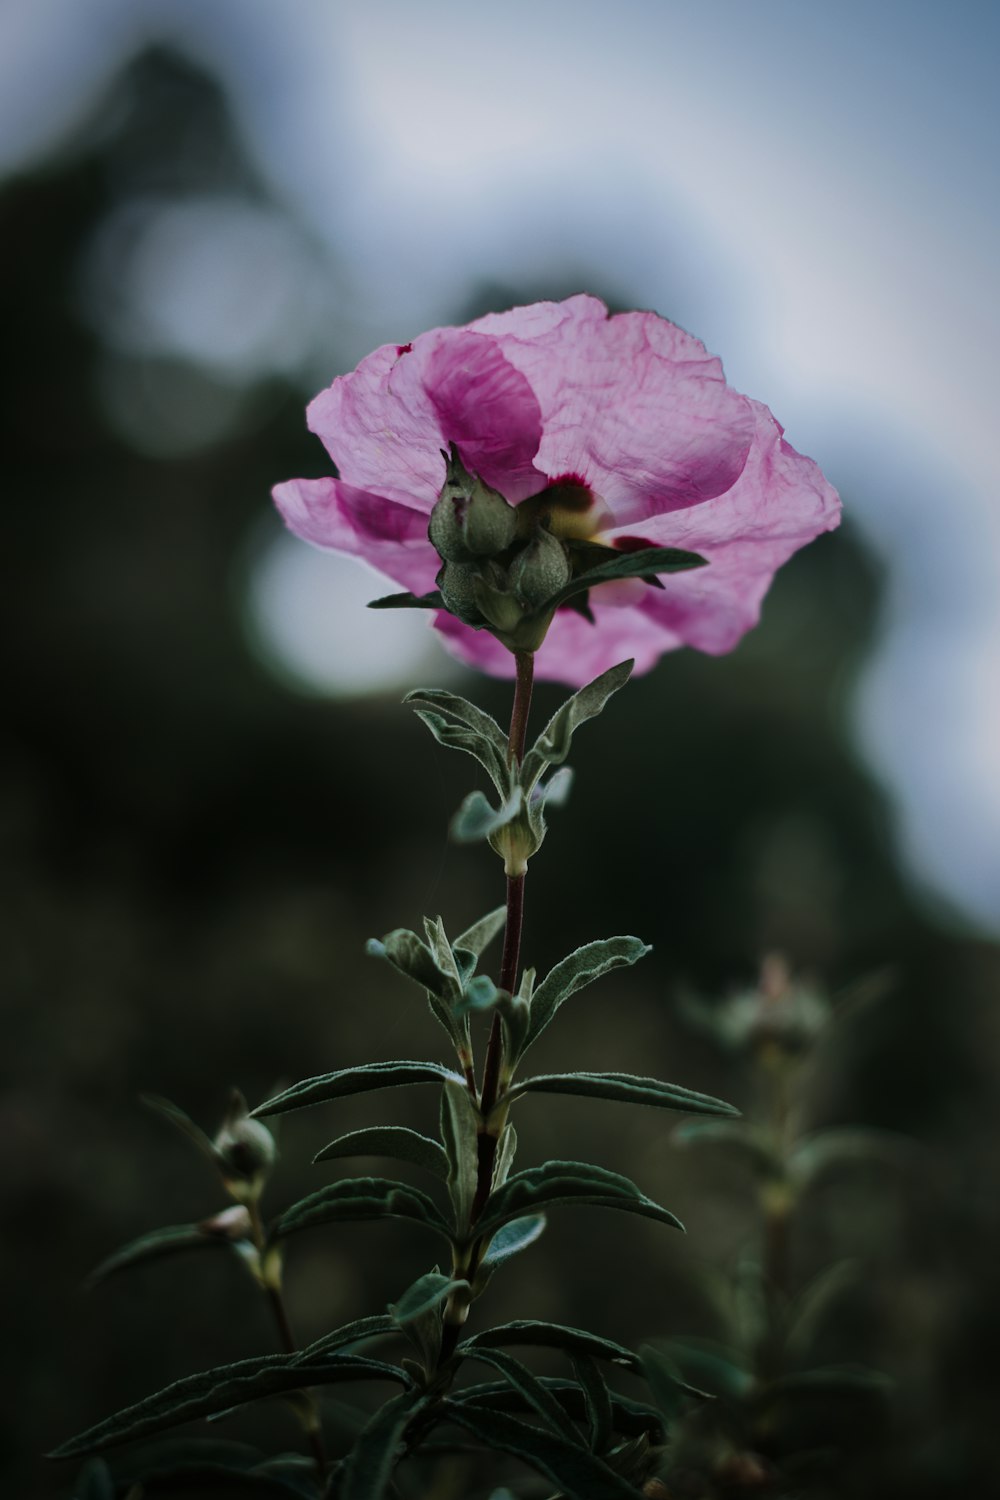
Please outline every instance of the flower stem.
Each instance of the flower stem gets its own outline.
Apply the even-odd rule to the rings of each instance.
[[[301,1394],[303,1399],[302,1424],[310,1445],[321,1489],[326,1485],[328,1461],[317,1404],[311,1393],[304,1390]],[[280,1285],[267,1278],[264,1286],[284,1351],[289,1354],[295,1354],[298,1347],[291,1326]],[[252,1237],[263,1271],[266,1242],[264,1227],[257,1202],[253,1201],[248,1205],[250,1216]]]

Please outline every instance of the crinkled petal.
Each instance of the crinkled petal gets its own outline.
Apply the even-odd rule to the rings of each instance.
[[[695,337],[648,311],[609,316],[603,302],[581,295],[560,304],[544,304],[484,318],[471,326],[493,336],[507,360],[525,374],[541,406],[544,433],[536,462],[552,479],[570,473],[583,478],[607,503],[619,524],[632,524],[648,516],[701,503],[729,490],[743,469],[753,437],[754,423],[749,401],[726,385],[721,365]]]
[[[444,480],[445,467],[441,450],[456,442],[465,465],[513,502],[537,491],[545,480],[533,463],[542,435],[540,406],[526,377],[509,363],[494,340],[460,329],[443,328],[421,336],[409,347],[384,346],[314,399],[307,412],[309,427],[321,437],[343,480],[430,513]]]
[[[402,586],[419,595],[432,589],[440,562],[427,537],[427,515],[388,498],[331,478],[288,481],[276,486],[272,492],[276,504],[288,527],[299,537],[316,545],[361,558]]]
[[[579,688],[610,667],[633,657],[637,674],[650,670],[661,654],[683,644],[675,634],[631,604],[618,607],[601,607],[595,610],[595,624],[591,624],[575,611],[564,609],[557,612],[542,646],[535,655],[535,674],[538,679],[561,682]],[[435,627],[442,633],[451,651],[468,664],[497,677],[515,676],[514,656],[486,630],[474,630],[442,611],[435,616]]]

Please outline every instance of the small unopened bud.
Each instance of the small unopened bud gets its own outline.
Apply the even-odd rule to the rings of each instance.
[[[465,469],[453,443],[449,454],[443,454],[447,465],[445,483],[431,514],[428,531],[430,541],[445,562],[463,563],[473,558],[496,557],[513,543],[517,529],[517,512],[501,494]]]
[[[252,1222],[248,1208],[243,1203],[235,1204],[213,1216],[198,1223],[198,1229],[207,1236],[233,1241],[248,1239],[252,1236]]]
[[[223,1180],[228,1192],[240,1203],[254,1201],[260,1194],[267,1176],[277,1156],[277,1147],[271,1132],[260,1122],[250,1118],[246,1101],[241,1093],[235,1089],[230,1092],[229,1107],[224,1122],[213,1143]]]
[[[479,580],[479,566],[473,563],[456,562],[448,561],[439,572],[436,580],[446,609],[467,624],[480,626],[485,622],[477,601],[477,588]]]
[[[510,582],[518,598],[527,609],[539,608],[569,581],[571,570],[566,547],[544,527],[538,527],[532,538],[515,559],[509,570]]]

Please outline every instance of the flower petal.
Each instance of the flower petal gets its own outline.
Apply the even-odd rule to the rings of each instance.
[[[413,593],[421,594],[431,590],[440,563],[427,538],[427,515],[387,498],[331,478],[286,481],[273,489],[273,498],[290,531],[315,545],[359,557]]]

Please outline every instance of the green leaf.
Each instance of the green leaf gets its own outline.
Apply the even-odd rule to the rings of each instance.
[[[795,1298],[788,1315],[788,1328],[785,1341],[785,1364],[793,1364],[804,1360],[815,1346],[820,1332],[831,1317],[841,1296],[859,1283],[862,1270],[860,1260],[844,1259],[824,1268]]]
[[[633,965],[652,949],[636,937],[623,936],[589,943],[579,948],[556,965],[535,989],[531,1001],[531,1013],[527,1036],[522,1051],[526,1050],[548,1025],[563,1002],[593,980],[616,968]]]
[[[403,928],[393,930],[381,940],[370,940],[366,945],[366,952],[373,957],[385,958],[397,971],[451,1005],[461,996],[461,986],[455,961],[449,946],[447,958],[443,966],[435,952],[415,932]]]
[[[465,987],[463,998],[454,1009],[459,1016],[472,1012],[482,1012],[494,1008],[506,992],[499,990],[487,975],[478,975],[468,981]]]
[[[627,553],[621,553],[606,562],[579,574],[546,601],[546,609],[557,607],[575,595],[601,583],[632,577],[654,577],[662,573],[688,570],[707,565],[707,559],[695,553],[674,548],[651,547]]]
[[[735,1123],[727,1119],[686,1120],[672,1132],[671,1139],[674,1144],[683,1147],[708,1145],[721,1147],[739,1157],[760,1177],[769,1178],[780,1176],[783,1167],[769,1131],[743,1122]]]
[[[499,809],[494,809],[482,791],[476,790],[467,795],[452,819],[449,829],[452,838],[458,843],[469,843],[482,841],[515,819],[522,810],[524,803],[524,794],[519,786],[515,786],[509,797],[503,802]]]
[[[509,748],[509,738],[494,718],[469,700],[445,690],[417,688],[411,691],[404,697],[403,703],[409,705],[427,705],[470,728],[487,740],[506,762]]]
[[[459,1346],[462,1352],[475,1348],[517,1345],[558,1348],[573,1356],[580,1355],[606,1360],[631,1370],[637,1370],[640,1364],[639,1357],[624,1346],[604,1337],[573,1327],[539,1320],[517,1320],[482,1331],[470,1337]]]
[[[701,1401],[713,1399],[710,1395],[687,1382],[671,1358],[663,1351],[648,1345],[642,1348],[639,1357],[643,1374],[656,1404],[670,1423],[684,1411],[687,1403],[692,1398]]]
[[[540,1075],[519,1081],[508,1091],[507,1099],[512,1100],[528,1093],[551,1093],[603,1098],[614,1101],[642,1104],[688,1112],[734,1116],[740,1113],[723,1101],[667,1082],[628,1074],[579,1072],[568,1074]]]
[[[897,1168],[912,1167],[919,1159],[920,1151],[913,1141],[889,1131],[863,1127],[841,1127],[817,1132],[801,1140],[792,1152],[789,1164],[789,1175],[794,1185],[801,1189],[811,1184],[829,1170],[846,1165],[890,1165]]]
[[[455,940],[454,948],[470,952],[478,958],[485,949],[504,928],[506,921],[506,905],[500,905],[467,929]]]
[[[489,1447],[513,1454],[526,1462],[559,1487],[568,1500],[635,1500],[636,1494],[634,1487],[614,1473],[599,1459],[577,1444],[494,1409],[482,1410],[472,1403],[452,1400],[444,1402],[444,1412],[448,1419],[469,1431]]]
[[[447,1182],[453,1209],[456,1231],[461,1237],[467,1230],[478,1183],[478,1116],[465,1084],[447,1080],[442,1091],[440,1127],[448,1167]]]
[[[659,1441],[664,1431],[663,1415],[649,1404],[634,1401],[611,1392],[615,1431],[631,1436],[651,1434]],[[490,1382],[465,1388],[452,1398],[459,1405],[509,1412],[523,1412],[531,1410],[526,1401],[506,1383]],[[567,1414],[582,1423],[587,1417],[584,1394],[576,1382],[541,1376],[541,1383],[558,1398]]]
[[[485,1212],[476,1225],[481,1234],[489,1233],[512,1219],[546,1206],[577,1204],[616,1209],[634,1213],[683,1229],[675,1216],[646,1197],[627,1177],[587,1163],[552,1161],[516,1174],[487,1201]]]
[[[492,1271],[536,1241],[544,1231],[547,1222],[544,1214],[533,1214],[508,1222],[495,1233],[481,1263],[482,1268]]]
[[[446,1177],[448,1170],[447,1158],[440,1145],[432,1139],[405,1127],[395,1126],[381,1126],[352,1131],[337,1138],[314,1156],[313,1163],[361,1155],[383,1156],[411,1163],[423,1168],[439,1177]]]
[[[517,1146],[517,1136],[513,1126],[509,1122],[502,1130],[498,1144],[491,1185],[491,1189],[495,1190],[504,1184],[509,1176],[516,1152]]]
[[[400,1456],[400,1450],[407,1425],[426,1398],[412,1392],[406,1392],[385,1404],[364,1427],[345,1463],[342,1477],[337,1493],[340,1500],[381,1500],[391,1479],[392,1472]]]
[[[275,1239],[310,1227],[333,1222],[353,1222],[395,1217],[418,1223],[438,1233],[451,1242],[451,1231],[433,1201],[419,1190],[399,1182],[378,1178],[343,1179],[325,1187],[296,1203],[281,1216],[272,1232]]]
[[[595,1360],[588,1354],[574,1354],[573,1359],[574,1369],[585,1398],[591,1449],[600,1456],[610,1447],[613,1436],[613,1411],[608,1387]]]
[[[436,919],[424,918],[424,926],[429,946],[436,968],[444,980],[446,995],[452,997],[460,996],[462,991],[462,977],[451,945],[448,940],[442,919],[439,915]]]
[[[389,1312],[395,1323],[402,1328],[420,1318],[426,1313],[435,1309],[456,1289],[468,1288],[468,1281],[457,1280],[436,1271],[424,1274],[403,1293],[396,1304],[390,1304]]]
[[[712,1395],[743,1402],[755,1388],[755,1378],[740,1361],[740,1356],[728,1348],[713,1341],[699,1338],[672,1338],[666,1342],[663,1352],[678,1372],[685,1383],[691,1382],[692,1394],[703,1390]]]
[[[397,1326],[393,1318],[387,1314],[377,1314],[356,1319],[323,1336],[297,1353],[292,1362],[309,1363],[317,1361],[321,1356],[369,1338],[391,1334],[398,1332]]]
[[[213,1166],[218,1167],[220,1162],[219,1154],[210,1138],[184,1111],[164,1097],[153,1094],[140,1094],[140,1101],[143,1105],[162,1116],[185,1136]]]
[[[439,591],[435,590],[418,597],[410,592],[402,592],[378,598],[369,602],[367,607],[377,609],[415,608],[428,609],[444,609],[444,603]]]
[[[87,1279],[87,1286],[94,1286],[111,1274],[134,1265],[186,1250],[210,1247],[230,1248],[231,1242],[223,1236],[212,1235],[193,1224],[166,1227],[138,1237],[110,1255],[91,1272]]]
[[[482,1346],[462,1346],[465,1357],[492,1366],[521,1395],[532,1409],[553,1432],[576,1445],[581,1445],[581,1434],[554,1395],[517,1359],[500,1351]]]
[[[441,745],[459,749],[471,755],[485,768],[503,800],[511,794],[512,774],[509,765],[509,740],[494,719],[467,700],[445,691],[419,689],[407,695],[403,702],[417,705],[415,712]]]
[[[438,1063],[411,1061],[388,1061],[343,1069],[301,1081],[263,1104],[251,1113],[253,1117],[277,1114],[346,1096],[379,1089],[424,1083],[440,1083],[446,1080],[460,1078],[458,1074]]]
[[[629,678],[634,662],[629,660],[607,670],[568,699],[555,713],[522,762],[520,781],[526,795],[530,793],[547,766],[561,764],[568,756],[573,735],[580,725],[600,713],[613,693],[620,689]]]
[[[824,1367],[781,1375],[767,1385],[767,1398],[792,1394],[821,1395],[828,1398],[858,1395],[886,1395],[893,1389],[894,1381],[883,1372],[859,1365],[843,1365]]]
[[[273,1355],[244,1360],[185,1377],[151,1396],[119,1412],[56,1449],[50,1456],[60,1460],[150,1435],[176,1425],[260,1399],[308,1387],[350,1380],[387,1379],[407,1384],[407,1377],[398,1367],[358,1356],[327,1354],[319,1365],[296,1363],[293,1356]]]

